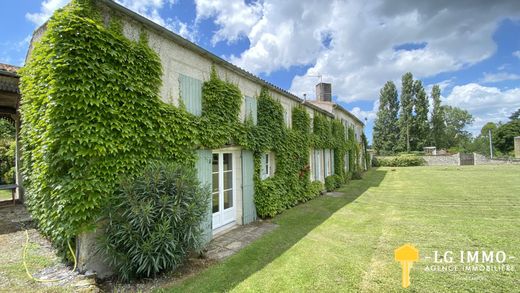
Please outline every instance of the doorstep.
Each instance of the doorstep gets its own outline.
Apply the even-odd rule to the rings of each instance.
[[[274,224],[269,221],[257,221],[248,225],[234,226],[224,231],[217,233],[214,238],[209,244],[206,255],[209,259],[218,260],[224,259],[236,253],[265,234],[275,229],[278,225]]]

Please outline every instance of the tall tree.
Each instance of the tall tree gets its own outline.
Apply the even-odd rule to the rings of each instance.
[[[504,154],[511,152],[514,148],[514,137],[520,136],[520,119],[514,119],[504,124],[500,125],[496,131],[496,135],[493,139],[493,144],[498,150]]]
[[[414,83],[414,93],[415,97],[414,101],[415,115],[413,118],[413,134],[411,134],[411,139],[412,149],[420,151],[428,144],[429,132],[430,132],[428,119],[429,105],[428,97],[420,80],[416,80]]]
[[[520,108],[518,109],[514,112],[513,112],[509,118],[511,120],[520,120]]]
[[[457,107],[443,106],[443,110],[445,115],[446,128],[444,141],[446,142],[446,148],[455,147],[460,148],[467,144],[471,141],[472,136],[469,132],[465,131],[465,127],[471,124],[474,119],[471,114],[467,111]]]
[[[431,96],[433,103],[433,107],[431,121],[431,128],[432,126],[431,135],[431,141],[438,149],[446,147],[444,140],[445,134],[445,127],[446,129],[444,113],[441,103],[440,96],[440,88],[438,85],[434,85],[432,89]]]
[[[414,96],[414,84],[413,77],[412,73],[408,72],[402,76],[401,102],[401,110],[399,118],[400,135],[399,146],[400,150],[410,152],[410,135],[412,126],[413,112],[412,114],[414,102],[413,100]]]
[[[392,81],[388,81],[380,91],[379,104],[379,108],[377,113],[377,117],[375,121],[373,133],[373,139],[374,149],[380,154],[390,154],[395,152],[398,141],[398,132],[399,134],[398,119],[399,105],[397,89],[395,85]]]

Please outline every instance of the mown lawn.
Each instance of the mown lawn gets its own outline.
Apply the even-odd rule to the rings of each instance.
[[[246,292],[314,291],[387,292],[403,291],[418,292],[509,292],[520,291],[520,166],[467,166],[453,167],[381,168],[369,171],[363,180],[354,181],[342,188],[343,197],[321,197],[287,211],[275,218],[278,228],[227,260],[181,282],[175,282],[163,290],[167,292],[219,292],[223,291]],[[448,269],[460,265],[458,256],[460,251],[504,251],[508,257],[506,263],[514,266],[515,271],[509,272],[428,271],[434,264],[434,251],[453,251],[456,264],[438,264]],[[400,264],[394,261],[394,249],[405,243],[411,243],[420,250],[420,259],[411,269],[411,287],[402,290]]]
[[[9,190],[0,190],[0,201],[8,200],[12,200],[12,192]]]

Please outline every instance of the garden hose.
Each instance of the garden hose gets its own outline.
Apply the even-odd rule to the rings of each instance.
[[[27,250],[29,243],[29,237],[28,232],[29,231],[25,230],[26,237],[26,241],[25,246],[23,250],[23,265],[24,265],[27,276],[32,280],[39,282],[55,282],[63,280],[65,278],[57,279],[39,279],[32,276],[29,271],[26,262],[26,258]],[[68,241],[67,244],[74,261],[74,265],[72,271],[75,271],[76,269],[77,262],[75,254],[70,244],[70,241]]]

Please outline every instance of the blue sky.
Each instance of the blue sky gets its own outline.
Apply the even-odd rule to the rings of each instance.
[[[151,19],[216,54],[299,96],[314,98],[314,86],[320,79],[332,83],[334,99],[362,119],[368,118],[367,135],[371,139],[371,130],[377,107],[378,91],[387,80],[394,80],[400,88],[400,76],[409,70],[430,90],[433,84],[441,85],[444,103],[466,109],[475,116],[475,122],[467,129],[476,134],[487,121],[506,121],[510,113],[520,107],[520,8],[520,1],[415,1],[407,0],[383,1],[342,0],[332,1],[290,0],[283,1],[265,0],[256,1],[246,0],[118,0],[121,4]],[[23,65],[32,32],[51,15],[54,10],[66,4],[67,0],[0,1],[0,63]]]

